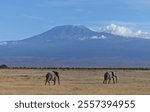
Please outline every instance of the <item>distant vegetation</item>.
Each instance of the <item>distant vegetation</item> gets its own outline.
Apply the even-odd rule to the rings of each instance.
[[[19,69],[58,69],[67,70],[71,70],[75,69],[73,70],[80,69],[93,70],[91,69],[96,70],[150,70],[150,68],[142,68],[138,67],[140,68],[136,68],[130,67],[132,68],[124,67],[125,68],[117,67],[110,67],[106,68],[102,67],[7,67],[5,68]]]
[[[107,68],[103,67],[27,67],[29,66],[21,67],[23,66],[17,67],[10,67],[5,64],[1,64],[3,65],[0,65],[0,69],[58,69],[67,70],[71,70],[75,69],[73,70],[80,69],[93,70],[91,69],[96,70],[150,70],[150,68],[146,68],[142,67],[144,68],[140,67],[142,68],[138,67],[140,68],[136,67],[138,68],[131,67],[127,68],[129,67],[105,67]]]
[[[3,64],[4,65],[0,65],[0,68],[9,68],[7,65]]]

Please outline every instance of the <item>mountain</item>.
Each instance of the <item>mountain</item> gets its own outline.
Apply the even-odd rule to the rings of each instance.
[[[45,32],[32,37],[21,40],[15,41],[0,42],[0,64],[6,64],[9,66],[57,66],[62,67],[66,66],[75,67],[150,67],[150,40],[141,38],[130,38],[125,36],[109,33],[111,32],[97,32],[90,29],[82,25],[65,25],[63,26],[57,26]]]
[[[60,40],[80,40],[89,39],[95,36],[100,38],[102,35],[106,35],[108,36],[112,34],[101,32],[101,33],[93,31],[82,25],[65,25],[63,26],[57,26],[53,28],[52,29],[45,32],[41,34],[34,36],[33,37],[22,40],[24,42],[38,42],[36,41],[41,42],[45,41]]]

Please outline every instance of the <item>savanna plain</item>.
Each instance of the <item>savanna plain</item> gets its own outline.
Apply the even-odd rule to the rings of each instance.
[[[0,94],[3,95],[56,95],[150,95],[150,70],[143,70],[121,69],[71,69],[0,69]],[[51,85],[46,85],[45,87],[45,76],[47,72],[54,71],[52,70],[58,71],[60,76],[60,86],[56,81],[56,85],[53,85],[53,82],[51,82]],[[113,71],[118,77],[118,82],[117,84],[113,84],[111,79],[111,84],[103,84],[103,79],[104,73],[107,71]]]

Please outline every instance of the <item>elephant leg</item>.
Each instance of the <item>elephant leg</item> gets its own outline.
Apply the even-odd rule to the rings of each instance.
[[[115,76],[116,80],[116,84],[118,82],[117,77],[118,76]]]
[[[53,82],[54,80],[54,86],[56,83],[56,77],[54,77]]]
[[[103,83],[104,85],[106,81],[106,80],[104,78]]]
[[[108,84],[110,84],[110,80],[109,78]]]
[[[45,82],[45,86],[47,83],[47,79]]]
[[[114,85],[115,83],[114,76],[113,78],[112,76],[113,82]]]
[[[54,80],[54,86],[56,84],[56,80]]]
[[[50,81],[48,81],[48,82],[50,86]]]

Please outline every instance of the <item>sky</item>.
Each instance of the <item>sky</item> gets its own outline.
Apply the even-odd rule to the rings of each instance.
[[[0,0],[0,41],[15,40],[20,40],[26,38],[28,38],[46,31],[50,29],[55,26],[73,24],[79,24],[84,25],[90,28],[95,30],[101,27],[111,24],[115,24],[127,27],[138,30],[147,31],[145,32],[150,32],[150,0]]]

